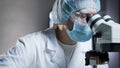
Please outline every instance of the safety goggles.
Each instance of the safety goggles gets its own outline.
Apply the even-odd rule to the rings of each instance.
[[[88,16],[92,16],[98,13],[94,12],[95,13],[85,13],[77,11],[73,13],[72,13],[71,17],[74,18],[72,17],[76,18],[75,17],[83,19],[83,18],[87,18]]]

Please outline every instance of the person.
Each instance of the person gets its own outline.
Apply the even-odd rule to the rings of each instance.
[[[33,33],[25,36],[18,39],[16,44],[13,48],[9,50],[9,52],[4,55],[0,57],[0,68],[92,68],[92,66],[91,65],[85,66],[85,53],[90,50],[92,49],[91,45],[91,38],[93,33],[89,26],[88,25],[86,19],[86,14],[92,14],[90,15],[96,14],[99,10],[100,12],[100,1],[98,0],[56,0],[53,6],[53,8],[51,12],[51,17],[53,25],[53,27],[47,29],[42,31],[36,32]],[[108,65],[104,64],[106,65],[99,65],[98,68],[108,68]]]

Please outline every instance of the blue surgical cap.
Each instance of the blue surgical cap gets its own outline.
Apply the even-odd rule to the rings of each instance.
[[[95,10],[98,11],[100,10],[100,0],[56,0],[53,6],[51,13],[51,18],[55,24],[64,24],[68,19],[73,12],[79,10],[89,8],[97,9]]]

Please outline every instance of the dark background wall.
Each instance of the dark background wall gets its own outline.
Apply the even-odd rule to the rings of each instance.
[[[0,54],[2,54],[6,52],[12,47],[15,45],[17,38],[18,38],[25,35],[33,32],[42,30],[47,28],[48,26],[49,13],[53,4],[54,0],[0,0]],[[119,23],[120,23],[120,9],[119,4],[120,4],[119,0],[100,0],[102,1],[101,5],[102,3],[102,11],[100,12],[101,14],[105,13],[110,15],[113,19],[115,21]],[[120,65],[120,54],[116,52],[115,54],[115,52],[111,52],[110,54],[109,52],[110,58],[109,68],[120,68],[119,63]]]

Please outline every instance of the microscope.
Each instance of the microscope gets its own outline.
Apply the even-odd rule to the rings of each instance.
[[[87,15],[88,26],[89,25],[93,32],[92,43],[93,47],[92,45],[93,50],[87,52],[85,55],[86,58],[85,59],[86,63],[85,61],[85,65],[91,65],[95,66],[101,64],[105,64],[109,62],[109,56],[108,52],[119,52],[120,50],[120,24],[117,23],[113,21],[111,17],[108,15],[106,15],[102,17],[101,15],[97,14],[93,15],[94,16]]]

